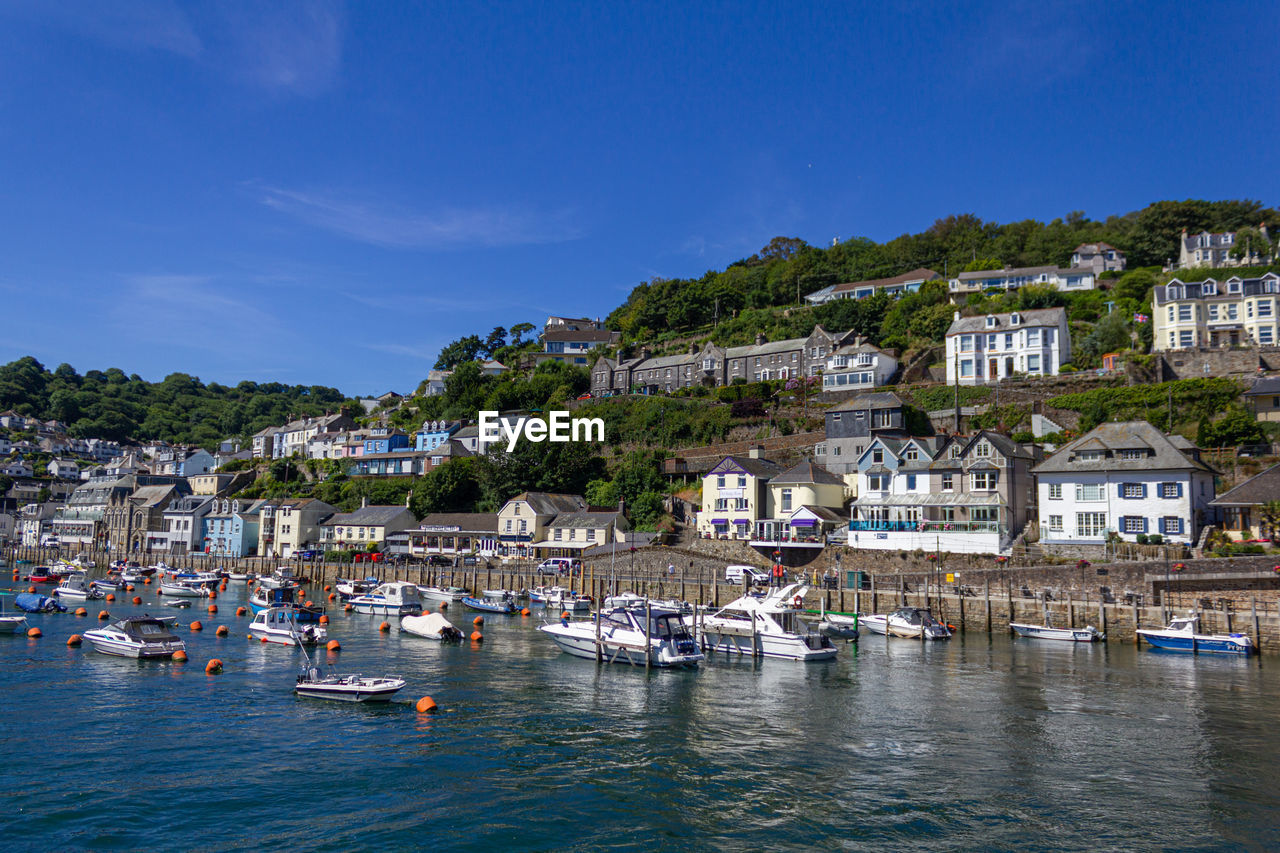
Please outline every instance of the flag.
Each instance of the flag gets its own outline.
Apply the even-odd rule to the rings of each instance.
[[[1133,322],[1138,323],[1147,323],[1150,319],[1149,315],[1144,314],[1140,313],[1135,313],[1133,316]]]

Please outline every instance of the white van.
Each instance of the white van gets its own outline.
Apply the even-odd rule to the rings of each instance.
[[[751,585],[768,583],[769,575],[767,571],[752,566],[742,565],[728,565],[725,572],[725,579],[727,583],[738,585],[743,584]]]
[[[569,575],[573,573],[580,573],[582,569],[582,564],[580,560],[564,557],[553,557],[545,560],[537,566],[536,571],[538,575]]]

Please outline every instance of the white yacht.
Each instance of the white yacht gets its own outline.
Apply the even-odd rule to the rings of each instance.
[[[801,616],[801,607],[807,587],[798,583],[771,590],[764,598],[746,595],[732,602],[715,613],[701,618],[700,623],[703,646],[713,651],[808,661],[833,659],[839,651],[830,639],[807,624]]]
[[[560,586],[536,586],[529,594],[530,602],[569,611],[586,611],[590,610],[592,602],[591,598]]]
[[[419,586],[418,591],[421,598],[426,601],[453,603],[458,603],[465,597],[469,596],[469,592],[465,588],[457,587],[423,586]]]
[[[949,639],[952,635],[951,630],[944,624],[936,620],[927,608],[902,607],[892,613],[860,616],[859,621],[872,633],[912,639],[927,639]]]
[[[408,582],[396,581],[382,584],[365,594],[352,597],[349,602],[357,612],[365,614],[397,616],[402,616],[419,613],[424,609],[418,586]]]
[[[561,650],[573,656],[596,660],[598,644],[600,659],[608,663],[623,663],[641,666],[648,664],[657,667],[696,667],[704,658],[677,611],[650,608],[647,627],[644,608],[623,606],[597,613],[593,619],[572,622],[566,618],[540,626],[538,630],[550,636]]]
[[[104,628],[85,631],[83,636],[101,653],[134,658],[167,658],[177,651],[185,651],[185,643],[169,631],[168,623],[151,617],[130,617],[115,622]]]
[[[21,614],[4,613],[3,601],[3,597],[11,597],[15,594],[7,591],[0,591],[0,634],[15,634],[26,630],[28,626],[25,616]]]
[[[290,607],[271,607],[256,613],[248,629],[253,636],[266,641],[287,645],[315,645],[327,640],[327,629],[317,624],[298,624],[297,611]]]
[[[89,599],[96,599],[105,597],[105,592],[98,590],[93,584],[89,583],[83,573],[77,573],[66,576],[61,583],[53,592],[61,600],[76,600],[83,601]]]
[[[159,594],[163,596],[174,597],[196,598],[209,596],[211,589],[206,584],[193,580],[168,580],[160,582]]]

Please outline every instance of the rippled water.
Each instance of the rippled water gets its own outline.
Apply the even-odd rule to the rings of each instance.
[[[1185,850],[1280,849],[1280,802],[1270,780],[1280,748],[1280,687],[1272,660],[1190,658],[1117,645],[1084,647],[973,634],[935,645],[871,636],[827,664],[717,659],[695,672],[651,672],[569,658],[534,630],[538,618],[488,616],[483,646],[448,646],[375,628],[382,618],[335,614],[329,631],[343,644],[338,669],[407,677],[401,701],[381,709],[294,698],[291,689],[300,652],[246,640],[247,619],[231,616],[244,593],[233,588],[200,634],[186,634],[190,663],[140,663],[64,646],[66,636],[98,624],[68,615],[29,616],[45,638],[0,637],[1,731],[7,754],[0,770],[0,821],[6,850],[420,849],[678,849]],[[193,612],[112,603],[112,613],[176,612],[185,624]],[[429,693],[444,713],[418,716],[411,702]],[[223,675],[206,676],[202,664],[215,655],[227,664]],[[215,624],[231,624],[231,637],[214,638]]]

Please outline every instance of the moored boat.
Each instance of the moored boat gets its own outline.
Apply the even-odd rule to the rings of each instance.
[[[838,650],[828,637],[810,627],[801,616],[800,610],[807,587],[798,583],[772,590],[763,598],[752,595],[743,596],[717,611],[701,619],[702,639],[705,647],[715,651],[806,661],[826,660],[836,657]]]
[[[382,584],[365,594],[353,597],[349,602],[356,611],[363,614],[401,616],[419,613],[423,610],[422,602],[417,585],[408,582],[395,581]]]
[[[299,625],[296,610],[290,607],[270,607],[256,613],[249,627],[249,632],[259,639],[284,645],[314,645],[327,640],[327,631],[324,627],[314,624]]]
[[[86,581],[85,575],[81,573],[66,576],[62,582],[52,593],[62,600],[82,601],[91,599],[104,598],[106,593],[99,590]]]
[[[461,601],[464,606],[470,609],[488,613],[509,614],[515,613],[517,609],[514,597],[511,593],[507,592],[500,597],[478,597],[466,596]]]
[[[639,666],[694,668],[705,658],[676,610],[648,608],[648,624],[645,609],[636,607],[616,607],[597,614],[589,620],[571,621],[567,618],[540,626],[538,630],[548,635],[561,650],[572,656],[611,663],[624,663]]]
[[[457,587],[423,586],[417,586],[421,600],[428,602],[439,602],[454,603],[461,602],[463,598],[468,596],[469,592],[465,588]]]
[[[15,634],[27,629],[27,622],[24,615],[19,614],[5,613],[3,601],[5,597],[13,597],[13,593],[5,591],[0,591],[0,634]]]
[[[55,598],[35,593],[20,593],[14,598],[14,603],[17,608],[27,613],[58,612],[67,612],[67,607],[59,602]]]
[[[411,634],[429,639],[445,641],[460,641],[464,635],[441,614],[436,612],[402,617],[400,623],[401,630]]]
[[[1083,628],[1070,628],[1054,627],[1047,623],[1043,625],[1037,625],[1029,623],[1010,623],[1009,627],[1018,636],[1027,638],[1089,643],[1102,640],[1104,635],[1091,625]]]
[[[932,616],[931,611],[925,608],[909,607],[902,607],[892,613],[886,614],[859,615],[860,624],[865,626],[869,632],[882,635],[887,634],[903,638],[921,639],[922,635],[924,639],[949,639],[952,635],[951,630]]]
[[[210,596],[211,589],[206,584],[193,580],[174,580],[160,582],[159,594],[168,597],[196,598]]]
[[[569,611],[585,611],[590,610],[592,602],[591,598],[560,586],[538,586],[529,592],[530,602]]]
[[[308,667],[306,671],[298,676],[294,690],[297,695],[312,698],[361,703],[388,702],[392,696],[405,686],[405,680],[395,676],[370,677],[359,675],[324,675],[318,667]]]
[[[297,621],[301,624],[318,623],[320,616],[324,615],[326,609],[320,605],[310,604],[305,601],[300,588],[290,586],[271,589],[255,588],[249,597],[249,606],[254,615],[270,607],[292,606],[297,614]]]
[[[1252,639],[1248,635],[1240,633],[1220,634],[1201,634],[1196,632],[1199,617],[1193,614],[1183,617],[1173,617],[1167,627],[1158,629],[1137,629],[1135,633],[1157,649],[1185,652],[1248,655],[1255,650]]]
[[[90,641],[99,653],[134,658],[159,658],[170,657],[175,651],[185,651],[185,643],[169,631],[170,624],[158,619],[144,616],[126,618],[113,623],[107,627],[84,632],[84,639]]]

